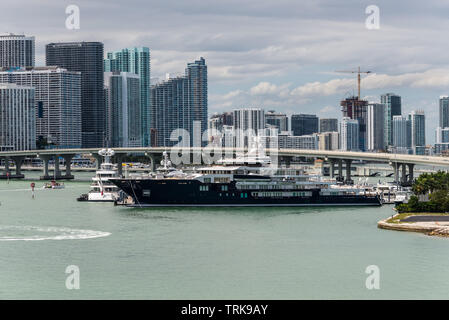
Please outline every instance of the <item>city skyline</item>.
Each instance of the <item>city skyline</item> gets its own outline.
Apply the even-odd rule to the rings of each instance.
[[[214,3],[206,8],[199,2],[180,3],[171,1],[161,3],[132,0],[125,4],[108,5],[103,1],[78,1],[82,17],[80,30],[65,29],[65,4],[44,2],[35,8],[30,1],[20,0],[8,5],[21,14],[13,17],[6,11],[0,13],[0,31],[36,35],[36,65],[44,65],[44,47],[47,43],[64,41],[103,41],[107,52],[133,46],[148,46],[152,51],[153,77],[162,79],[165,73],[178,73],[186,62],[203,56],[208,60],[210,88],[209,108],[211,112],[226,111],[245,105],[259,105],[262,100],[266,110],[274,109],[289,114],[319,112],[320,116],[336,117],[339,113],[338,101],[357,91],[355,77],[333,72],[341,69],[354,68],[359,65],[374,72],[362,80],[362,97],[377,99],[383,93],[392,91],[403,97],[404,114],[416,109],[425,109],[429,124],[438,120],[438,96],[449,94],[448,64],[446,60],[446,45],[438,40],[443,38],[449,5],[435,0],[422,4],[417,1],[379,2],[380,14],[380,30],[368,30],[365,26],[365,8],[371,3],[349,1],[336,7],[329,1],[317,4],[312,1],[271,3],[263,1],[235,5],[231,2]],[[428,125],[427,135],[432,143],[434,134]],[[100,11],[107,19],[97,16]],[[291,30],[302,30],[298,34]],[[126,21],[122,25],[116,21]]]

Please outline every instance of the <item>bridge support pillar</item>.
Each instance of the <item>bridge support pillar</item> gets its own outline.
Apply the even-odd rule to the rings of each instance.
[[[11,178],[11,171],[9,165],[9,163],[10,157],[5,157],[3,158],[4,162],[4,170],[3,174],[0,175],[0,179],[6,179]]]
[[[49,164],[50,156],[46,155],[38,155],[38,156],[43,162],[43,174],[40,178],[40,180],[50,180],[53,178],[49,176]]]
[[[334,179],[335,166],[336,160],[334,159],[329,159],[330,164],[329,171],[329,175],[331,179]]]
[[[399,182],[399,164],[396,162],[392,163],[391,164],[393,168],[394,176],[394,182],[397,183]]]
[[[122,177],[123,175],[123,159],[125,155],[123,154],[117,154],[116,153],[115,158],[117,165],[117,171],[119,176]]]
[[[344,181],[343,172],[343,161],[344,160],[340,159],[338,161],[338,172],[337,181],[343,182]]]
[[[75,155],[76,154],[66,154],[62,156],[64,158],[65,162],[65,175],[61,178],[68,179],[74,179],[74,177],[71,173],[71,162]]]
[[[351,178],[351,168],[352,160],[348,159],[346,161],[345,159],[346,165],[346,178],[345,183],[348,184],[353,184],[353,180]]]
[[[410,185],[413,184],[414,178],[414,168],[415,164],[408,164],[409,172],[409,177],[408,182]]]
[[[155,172],[156,171],[157,163],[160,163],[162,159],[162,153],[161,155],[157,155],[152,153],[145,153],[145,154],[150,160],[150,164],[151,172]]]
[[[286,167],[290,167],[291,166],[291,162],[292,158],[290,157],[285,157],[285,163]]]
[[[60,163],[59,162],[60,155],[55,155],[54,158],[54,180],[61,179]]]
[[[407,167],[405,163],[403,163],[401,164],[402,168],[401,183],[402,186],[405,186],[407,183]]]
[[[15,169],[16,173],[14,177],[15,178],[24,178],[24,176],[21,172],[21,168],[23,163],[23,160],[26,158],[23,156],[14,156],[10,158],[14,161],[15,165]]]

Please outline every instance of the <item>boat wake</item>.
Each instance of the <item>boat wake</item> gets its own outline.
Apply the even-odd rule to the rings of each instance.
[[[0,241],[30,241],[53,240],[69,240],[90,239],[109,236],[112,233],[92,230],[76,229],[60,227],[25,226],[0,226]]]

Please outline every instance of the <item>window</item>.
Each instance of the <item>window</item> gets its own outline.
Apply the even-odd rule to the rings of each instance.
[[[150,197],[151,191],[152,190],[144,189],[143,188],[142,195],[145,197]]]
[[[209,186],[205,185],[200,185],[199,188],[200,191],[209,191]]]
[[[222,185],[221,187],[221,191],[228,191],[228,186],[226,185]]]

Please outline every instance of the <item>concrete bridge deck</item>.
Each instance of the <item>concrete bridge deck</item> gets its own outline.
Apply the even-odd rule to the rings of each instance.
[[[399,181],[399,174],[402,170],[402,177],[400,181],[404,184],[409,183],[413,180],[414,165],[441,166],[449,169],[449,158],[438,156],[428,156],[382,153],[356,152],[300,149],[264,149],[266,155],[277,157],[280,162],[289,164],[292,158],[297,157],[316,158],[320,158],[329,162],[332,168],[332,177],[334,174],[334,166],[338,164],[338,177],[343,180],[343,161],[346,165],[346,181],[351,182],[351,163],[355,160],[362,160],[387,163],[392,166],[396,181]],[[9,168],[9,160],[5,167],[4,174],[0,178],[11,177],[22,177],[21,168],[23,161],[26,157],[39,157],[44,163],[42,179],[51,179],[55,176],[62,179],[69,179],[73,178],[71,171],[71,161],[76,155],[83,154],[88,154],[97,159],[97,165],[101,163],[102,157],[97,153],[103,148],[90,148],[88,149],[56,149],[13,151],[6,151],[0,152],[0,159],[9,159],[14,161],[16,171],[14,175]],[[242,148],[218,148],[208,147],[204,148],[196,147],[174,147],[170,148],[160,147],[139,147],[135,148],[114,148],[116,161],[119,165],[119,171],[121,171],[122,158],[127,154],[144,154],[150,158],[154,170],[157,158],[160,158],[164,150],[170,154],[187,154],[193,158],[194,163],[200,164],[205,155],[220,155],[233,156],[237,154],[244,154],[249,150]],[[55,157],[61,157],[65,159],[65,175],[62,176],[58,161],[55,166],[56,174],[50,175],[48,166],[50,159]]]

